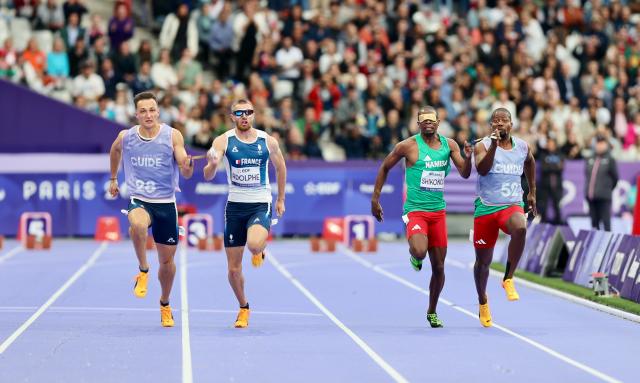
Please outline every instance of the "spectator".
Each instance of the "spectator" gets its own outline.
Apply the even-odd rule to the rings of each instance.
[[[151,77],[151,65],[150,61],[143,61],[137,74],[135,79],[132,84],[132,90],[135,95],[143,91],[150,90],[154,89],[154,84]]]
[[[171,60],[169,50],[163,48],[160,53],[160,59],[152,65],[151,72],[151,77],[153,82],[158,88],[166,90],[178,84],[178,78],[176,72],[171,64]]]
[[[34,38],[30,38],[27,47],[22,54],[22,59],[30,64],[33,69],[39,75],[43,75],[45,69],[46,63],[46,57],[44,52],[39,48],[37,40]]]
[[[91,107],[96,104],[100,96],[102,96],[105,92],[105,85],[103,79],[98,75],[95,72],[94,64],[88,60],[81,65],[81,73],[73,79],[72,90],[72,95],[75,97],[82,97],[86,102],[88,107]]]
[[[231,6],[227,2],[222,9],[217,20],[213,21],[210,31],[209,40],[209,46],[213,54],[214,62],[214,69],[218,79],[225,79],[229,74],[229,62],[227,58],[231,56],[232,51],[231,48],[234,37],[233,23],[230,17],[231,15]]]
[[[46,2],[41,2],[37,9],[37,22],[34,29],[47,29],[55,32],[59,30],[64,26],[65,22],[64,14],[62,8],[58,3],[57,0],[46,0]]]
[[[134,35],[134,22],[131,16],[128,8],[126,4],[122,2],[116,2],[114,15],[109,22],[108,28],[108,32],[111,44],[111,52],[118,52],[122,43],[127,41]]]
[[[63,39],[59,37],[55,37],[53,44],[53,50],[47,54],[47,73],[51,76],[63,80],[69,77],[70,71],[69,64],[69,60],[66,51]]]
[[[68,24],[71,13],[76,13],[79,17],[80,20],[88,11],[84,5],[82,0],[67,0],[63,5],[63,11],[65,20],[65,24]]]
[[[541,165],[541,176],[538,182],[538,186],[537,207],[543,222],[550,222],[556,224],[563,224],[563,222],[560,204],[563,194],[563,184],[564,156],[562,152],[558,150],[556,139],[551,138],[547,140],[547,148],[538,156],[538,161]],[[550,219],[548,204],[549,199],[551,199],[554,212],[554,220]]]
[[[188,4],[181,3],[177,8],[175,13],[171,13],[165,18],[159,38],[161,48],[170,50],[172,61],[178,61],[184,49],[188,48],[193,55],[198,55],[198,32],[196,20],[192,17],[190,17]]]
[[[72,49],[68,52],[70,72],[70,77],[76,77],[80,72],[80,64],[86,61],[89,57],[89,53],[86,47],[86,42],[82,39],[77,39]]]
[[[114,67],[118,77],[124,81],[129,84],[133,82],[137,71],[136,62],[135,56],[131,53],[129,43],[128,41],[123,41],[117,51],[112,54],[112,59]]]
[[[93,46],[98,38],[99,39],[104,38],[105,34],[105,30],[101,16],[98,14],[92,14],[91,17],[91,24],[88,30],[89,41],[89,45]]]
[[[105,37],[98,37],[94,42],[91,50],[89,54],[90,60],[96,64],[96,67],[101,68],[104,60],[110,57],[106,44],[106,40]]]
[[[136,67],[141,68],[142,63],[146,61],[150,63],[154,61],[154,57],[152,48],[151,41],[147,39],[143,39],[140,43],[139,47],[137,51],[134,55],[135,55]]]
[[[73,47],[78,39],[88,42],[88,37],[85,28],[80,26],[80,18],[79,14],[74,12],[74,13],[69,14],[66,26],[61,30],[61,36],[64,41],[66,45],[67,49]]]
[[[595,152],[593,156],[587,159],[585,168],[586,172],[585,185],[585,193],[589,208],[592,226],[595,229],[603,229],[606,231],[611,231],[611,207],[612,193],[618,182],[618,172],[616,162],[610,153],[610,146],[606,137],[598,134],[595,138]]]

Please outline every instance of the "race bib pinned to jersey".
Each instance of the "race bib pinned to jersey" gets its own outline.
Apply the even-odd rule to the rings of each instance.
[[[261,185],[260,167],[248,167],[238,168],[231,166],[231,182],[235,185],[242,187],[256,187]]]
[[[444,187],[445,171],[439,171],[423,170],[421,178],[420,185],[421,189],[425,190],[434,191],[443,191]]]

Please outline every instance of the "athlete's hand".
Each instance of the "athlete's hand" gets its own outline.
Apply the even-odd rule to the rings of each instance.
[[[379,202],[380,201],[373,201],[372,199],[371,204],[371,214],[376,218],[378,222],[382,222],[383,220],[383,210]]]
[[[110,196],[115,198],[119,193],[118,183],[117,180],[110,180],[109,189]]]
[[[533,217],[537,216],[536,198],[535,193],[529,193],[527,196],[527,202],[529,207],[529,211],[527,213],[532,215]]]
[[[207,160],[209,165],[215,166],[218,164],[219,160],[219,159],[214,148],[212,147],[207,153]]]
[[[499,133],[498,129],[494,129],[489,137],[491,138],[492,142],[492,143],[496,143],[500,137],[500,133]]]
[[[194,165],[194,163],[193,159],[191,155],[188,155],[184,162],[183,167],[185,170],[192,169]]]
[[[285,210],[285,205],[284,200],[277,200],[276,203],[276,213],[278,217],[280,217],[284,214]]]
[[[473,151],[473,146],[467,141],[465,141],[464,144],[464,149],[465,157],[467,158],[471,158]]]

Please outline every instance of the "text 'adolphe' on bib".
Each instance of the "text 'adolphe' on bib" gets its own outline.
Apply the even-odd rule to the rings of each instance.
[[[420,186],[422,190],[439,191],[443,191],[444,187],[445,177],[445,171],[439,171],[423,170],[421,175]]]
[[[242,187],[256,187],[261,185],[260,167],[247,167],[241,168],[231,167],[231,182],[236,185]]]

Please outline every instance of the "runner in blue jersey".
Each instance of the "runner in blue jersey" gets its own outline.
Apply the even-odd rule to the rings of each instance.
[[[477,196],[475,204],[473,240],[476,254],[476,261],[474,267],[474,276],[479,302],[479,318],[482,325],[489,328],[493,323],[489,308],[486,287],[495,244],[500,230],[511,236],[508,246],[508,259],[502,285],[509,301],[519,300],[519,296],[515,289],[513,276],[524,249],[526,233],[526,219],[523,201],[523,190],[521,186],[521,175],[525,174],[529,187],[527,199],[529,212],[536,216],[536,205],[535,160],[527,143],[521,139],[511,136],[512,120],[510,112],[504,108],[498,108],[491,114],[490,125],[493,133],[475,146],[476,168],[479,173],[477,183]]]
[[[139,124],[127,130],[121,131],[112,145],[110,153],[110,165],[111,175],[109,191],[114,198],[119,192],[117,175],[120,162],[123,161],[126,186],[130,196],[130,202],[128,208],[129,231],[139,263],[139,272],[135,279],[134,294],[139,298],[146,297],[149,266],[146,255],[147,229],[151,226],[158,253],[159,264],[158,277],[162,290],[160,299],[161,323],[163,327],[172,327],[174,323],[169,300],[176,269],[174,258],[179,238],[175,194],[179,189],[178,183],[179,173],[189,179],[193,173],[193,162],[186,152],[182,135],[178,130],[159,122],[159,110],[157,100],[152,92],[143,92],[135,96],[136,117]]]
[[[228,265],[228,279],[240,306],[239,312],[234,327],[243,328],[248,326],[249,312],[249,305],[244,292],[244,278],[242,272],[242,260],[245,244],[253,254],[252,261],[253,266],[258,267],[263,263],[267,238],[270,230],[272,211],[272,196],[268,170],[269,161],[273,163],[276,171],[277,185],[277,198],[274,210],[279,218],[285,211],[285,198],[286,168],[284,159],[276,139],[253,127],[254,107],[248,100],[238,100],[231,106],[231,117],[236,127],[215,139],[207,155],[208,162],[204,169],[204,178],[209,181],[215,176],[220,160],[224,159],[229,187],[228,201],[225,210],[225,223],[224,242]]]

